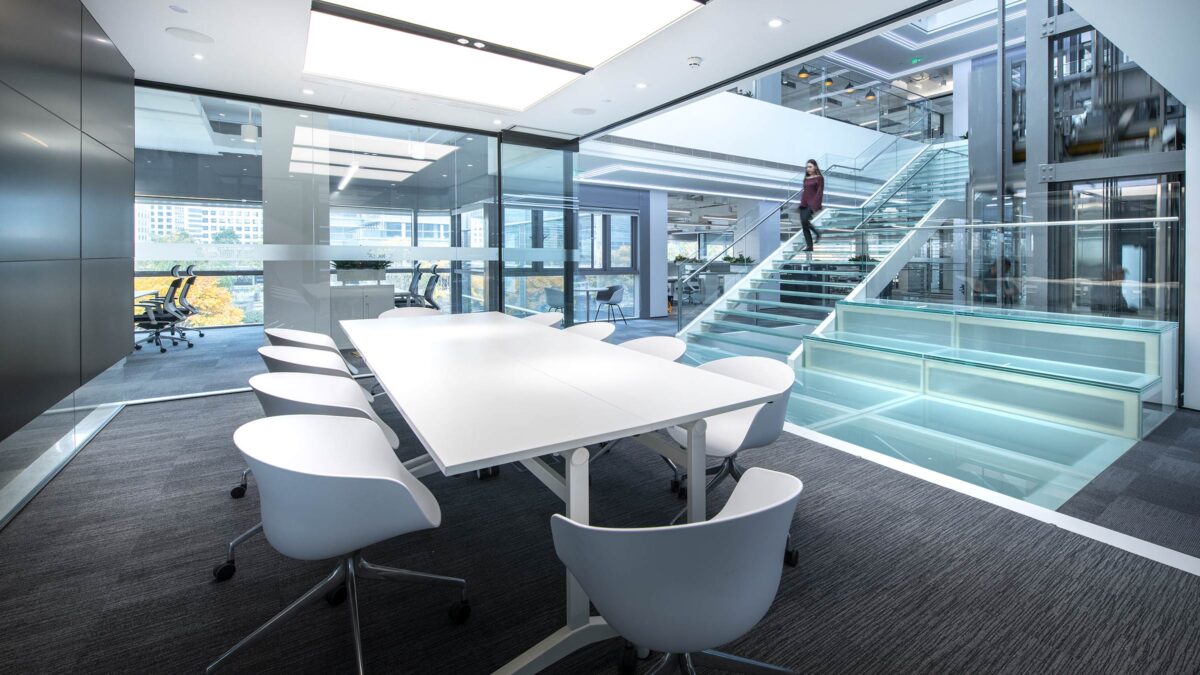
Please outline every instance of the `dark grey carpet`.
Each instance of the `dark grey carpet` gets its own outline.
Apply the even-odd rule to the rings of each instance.
[[[1136,444],[1058,510],[1063,513],[1200,558],[1200,412],[1180,409],[1144,439]]]
[[[789,435],[771,447],[745,456],[746,463],[791,471],[806,482],[793,528],[802,555],[799,568],[786,568],[778,598],[768,618],[729,651],[817,672],[894,672],[1181,673],[1200,669],[1200,634],[1193,619],[1200,602],[1200,579]],[[224,541],[257,521],[257,491],[236,502],[226,494],[242,465],[229,439],[234,427],[261,414],[251,394],[240,394],[126,408],[0,535],[0,662],[13,672],[199,672],[207,662],[320,579],[329,565],[287,560],[257,538],[240,549],[238,575],[224,584],[213,583],[209,568],[224,557]],[[454,593],[363,581],[362,615],[368,667],[372,672],[487,673],[562,624],[563,572],[552,551],[548,519],[561,505],[529,475],[507,466],[496,480],[431,476],[426,481],[444,509],[444,526],[371,548],[367,557],[384,564],[468,577],[475,612],[466,626],[448,626],[444,612]],[[598,525],[660,525],[681,505],[668,491],[662,462],[630,441],[594,465],[593,516]],[[319,604],[233,661],[228,672],[348,672],[352,658],[346,612]],[[615,640],[582,651],[552,671],[558,673],[615,672]],[[411,434],[401,428],[407,455],[415,454]],[[711,500],[717,506],[729,491],[725,486]]]

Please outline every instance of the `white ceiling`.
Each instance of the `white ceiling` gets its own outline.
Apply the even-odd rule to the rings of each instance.
[[[916,0],[856,0],[831,7],[800,0],[715,0],[611,60],[520,114],[342,81],[324,80],[303,74],[311,0],[83,0],[87,7],[133,66],[137,78],[231,93],[492,131],[515,129],[580,136],[912,6]],[[189,43],[165,32],[167,27],[184,28],[212,36],[212,44]],[[588,30],[587,26],[558,26],[550,16],[542,18],[548,31]],[[701,68],[688,67],[687,58],[697,56],[704,60]],[[767,20],[778,17],[786,21],[780,28],[768,28]],[[187,9],[186,15],[172,10],[171,5]],[[315,92],[310,97],[300,93],[305,87]],[[192,58],[195,53],[203,54],[203,61]],[[469,82],[472,72],[461,73]]]

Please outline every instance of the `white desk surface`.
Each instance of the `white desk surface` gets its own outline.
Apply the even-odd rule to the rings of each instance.
[[[342,320],[341,326],[442,472],[452,475],[668,427],[770,400],[774,394],[762,387],[498,313],[494,312],[400,319]]]
[[[133,293],[133,297],[135,300],[141,297],[157,294],[155,290],[134,290]]]

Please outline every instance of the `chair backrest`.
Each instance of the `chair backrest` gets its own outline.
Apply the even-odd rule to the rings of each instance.
[[[563,319],[563,314],[560,312],[545,312],[527,315],[522,319],[539,325],[550,326],[554,326],[560,324]]]
[[[598,294],[597,301],[608,304],[619,304],[623,300],[624,286],[620,285],[615,285],[607,288]],[[606,294],[606,297],[602,298],[600,296]]]
[[[724,510],[710,521],[675,526],[638,529],[611,529],[582,525],[556,514],[551,523],[556,552],[607,622],[628,641],[655,651],[685,653],[714,648],[744,636],[766,613],[778,591],[787,536],[803,484],[794,476],[752,467],[743,474]]]
[[[439,309],[433,298],[438,283],[440,279],[440,275],[436,271],[436,265],[434,269],[426,283],[423,297],[428,306],[435,309]]]
[[[400,441],[396,433],[375,412],[361,387],[354,380],[335,376],[288,372],[273,372],[252,376],[248,382],[267,416],[305,414],[356,417],[370,419],[378,425],[392,448],[397,450]]]
[[[441,315],[440,311],[436,309],[424,307],[402,307],[387,310],[381,313],[378,318],[385,319],[411,318],[425,316],[436,316]]]
[[[170,313],[174,315],[178,314],[178,308],[176,301],[182,284],[185,278],[180,276],[175,276],[169,284],[163,302],[164,308]]]
[[[716,417],[743,420],[745,424],[745,436],[739,447],[743,449],[765,446],[775,441],[782,432],[786,417],[788,399],[795,380],[795,372],[783,362],[763,357],[751,356],[737,356],[706,362],[697,368],[757,384],[778,394],[769,403],[727,413]]]
[[[552,287],[548,287],[544,289],[545,296],[545,303],[548,307],[562,309],[565,305],[565,298],[564,291],[560,289]]]
[[[181,270],[181,264],[175,264],[170,268],[169,272],[171,276],[176,278],[184,276]]]
[[[312,415],[288,415],[255,420],[236,429],[233,439],[257,480],[264,533],[273,547],[287,557],[310,560],[338,557],[405,533],[440,525],[441,511],[431,492],[405,469],[374,422],[359,418]]]
[[[411,276],[408,291],[410,295],[415,296],[419,294],[420,286],[420,280],[422,273],[419,262],[413,265],[413,270]]]
[[[264,333],[270,344],[276,346],[299,347],[325,350],[341,354],[334,341],[330,336],[320,333],[295,329],[273,327],[264,329]]]
[[[193,266],[189,265],[187,274],[184,278],[179,295],[178,304],[191,313],[195,313],[199,310],[189,302],[188,297],[190,291],[192,287],[197,281],[198,277],[190,272]]]
[[[676,361],[687,351],[687,345],[682,339],[672,336],[649,336],[620,343],[620,346],[671,361]]]
[[[261,346],[258,351],[269,372],[286,372],[305,373],[343,377],[352,379],[352,376],[341,356],[328,351],[303,347],[277,346]]]
[[[604,340],[608,337],[615,331],[615,327],[612,323],[604,322],[587,322],[578,324],[565,328],[564,331],[590,338],[598,340]]]

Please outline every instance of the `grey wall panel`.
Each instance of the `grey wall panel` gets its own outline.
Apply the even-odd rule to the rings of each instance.
[[[131,351],[133,331],[132,318],[133,258],[81,260],[81,380],[85,383],[127,355]]]
[[[80,249],[79,211],[80,207],[80,132],[7,86],[0,84],[0,260],[34,260],[78,258]]]
[[[0,79],[65,120],[78,127],[80,123],[81,4],[77,0],[0,0]]]
[[[78,260],[59,261],[0,262],[0,356],[0,440],[61,400],[80,385],[80,264]]]
[[[134,204],[133,200],[134,164],[88,136],[84,135],[82,140],[81,251],[82,258],[131,258],[134,253]]]
[[[87,10],[83,9],[82,74],[82,130],[132,162],[134,156],[134,71]]]

